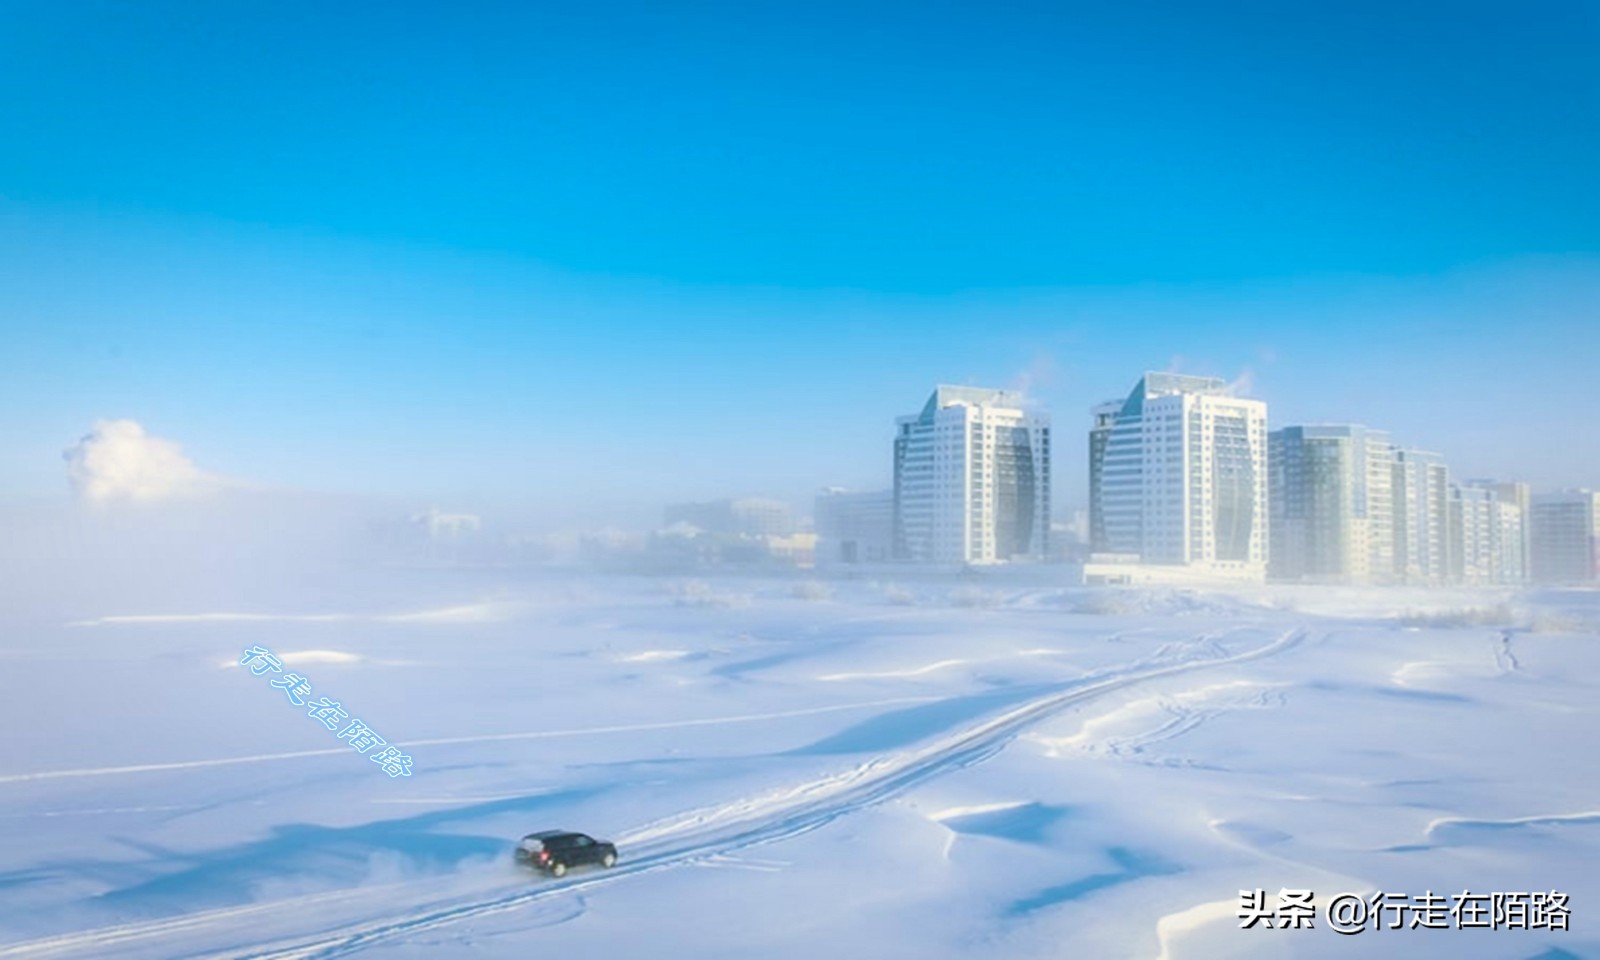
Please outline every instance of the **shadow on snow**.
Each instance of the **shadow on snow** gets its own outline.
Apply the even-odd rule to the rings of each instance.
[[[98,895],[94,901],[102,906],[160,913],[192,910],[197,903],[213,906],[251,902],[257,885],[269,882],[305,882],[323,886],[347,885],[363,880],[386,855],[406,872],[445,872],[470,859],[494,857],[507,851],[507,837],[433,832],[436,828],[508,813],[521,813],[555,807],[594,796],[603,788],[586,788],[503,799],[424,813],[415,816],[340,827],[305,824],[277,825],[267,838],[196,854],[162,849],[125,840],[121,842],[147,852],[153,860],[130,868],[144,875],[182,864],[187,866],[151,879],[143,879]],[[83,865],[92,870],[105,864]]]
[[[1008,916],[1020,916],[1045,908],[1076,900],[1103,889],[1153,876],[1171,875],[1180,872],[1182,868],[1154,854],[1141,852],[1125,847],[1118,846],[1107,848],[1106,854],[1118,867],[1117,871],[1093,874],[1068,883],[1045,889],[1034,895],[1014,902],[1007,911]]]

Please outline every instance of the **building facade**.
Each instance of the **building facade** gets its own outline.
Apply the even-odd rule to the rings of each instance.
[[[1532,580],[1542,584],[1591,585],[1600,582],[1600,493],[1589,489],[1534,495],[1531,502],[1532,526],[1531,548]]]
[[[1050,428],[1047,414],[1024,407],[1021,395],[1010,391],[940,385],[918,414],[897,418],[894,447],[892,556],[899,560],[942,563],[989,563],[1020,559],[1039,559],[1047,555],[1050,524]]]
[[[1521,551],[1522,522],[1520,509],[1513,502],[1503,502],[1494,490],[1486,486],[1450,484],[1449,492],[1450,522],[1447,569],[1448,581],[1454,584],[1479,585],[1515,584],[1522,582]]]
[[[1532,530],[1531,489],[1529,483],[1518,481],[1505,482],[1481,479],[1468,481],[1468,485],[1491,490],[1501,504],[1514,506],[1518,536],[1516,542],[1507,542],[1503,544],[1504,551],[1514,549],[1518,555],[1513,562],[1509,557],[1503,559],[1503,564],[1520,570],[1516,580],[1503,582],[1527,582],[1531,575],[1532,563],[1531,548]],[[1502,511],[1502,525],[1510,522],[1513,511]]]
[[[1440,584],[1449,581],[1450,532],[1449,471],[1439,454],[1412,449],[1395,450],[1393,468],[1393,497],[1395,574],[1397,579],[1405,583]]]
[[[1464,485],[1451,487],[1450,576],[1452,583],[1514,585],[1527,582],[1529,555],[1529,488],[1526,483],[1473,480]]]
[[[1233,396],[1223,380],[1163,373],[1146,373],[1124,400],[1095,406],[1090,434],[1090,529],[1093,552],[1140,564],[1178,565],[1207,569],[1223,575],[1260,579],[1265,576],[1269,545],[1267,410],[1265,402]]]
[[[857,492],[836,488],[830,488],[819,493],[815,500],[816,562],[819,566],[885,562],[893,558],[894,495],[892,490]]]
[[[1283,428],[1269,434],[1270,573],[1275,579],[1355,583],[1386,582],[1394,577],[1393,450],[1387,433],[1357,425],[1309,425]]]

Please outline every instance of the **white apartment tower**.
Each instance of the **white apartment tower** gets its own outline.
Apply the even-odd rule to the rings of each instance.
[[[1587,489],[1537,495],[1532,498],[1532,578],[1536,583],[1593,585],[1600,582],[1600,493]]]
[[[1410,449],[1395,450],[1393,472],[1395,567],[1397,577],[1407,583],[1442,583],[1449,579],[1449,560],[1451,552],[1448,468],[1438,454]]]
[[[1046,556],[1050,523],[1050,435],[1048,414],[1024,407],[1022,395],[1010,391],[942,385],[936,388],[919,414],[898,418],[894,444],[893,551],[895,559],[939,563],[988,563]]]
[[[1462,486],[1451,486],[1450,522],[1451,578],[1453,582],[1516,585],[1527,581],[1529,554],[1529,487],[1526,483],[1473,480]]]
[[[1451,583],[1473,585],[1496,584],[1516,584],[1523,581],[1522,554],[1522,514],[1515,502],[1503,500],[1492,487],[1478,484],[1458,485],[1452,483],[1449,488],[1448,578]]]
[[[1095,406],[1090,437],[1090,521],[1092,550],[1136,560],[1140,563],[1182,565],[1209,569],[1228,576],[1265,577],[1268,552],[1267,408],[1265,402],[1235,397],[1223,380],[1165,373],[1145,373],[1125,399]]]
[[[1283,428],[1269,434],[1270,574],[1277,579],[1328,582],[1383,582],[1394,577],[1393,480],[1393,449],[1387,433],[1357,425],[1308,425]]]

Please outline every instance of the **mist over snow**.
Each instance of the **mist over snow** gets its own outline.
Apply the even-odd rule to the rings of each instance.
[[[241,604],[270,608],[284,602],[306,603],[305,591],[325,582],[331,590],[339,575],[371,567],[377,558],[369,532],[375,510],[364,503],[305,495],[220,490],[201,498],[138,502],[14,504],[0,508],[0,521],[9,533],[0,548],[0,601],[8,615],[72,619],[118,613],[178,612],[237,607]]]
[[[111,615],[155,615],[299,612],[306,606],[348,607],[361,582],[381,575],[386,565],[423,557],[436,540],[446,540],[453,560],[476,529],[476,518],[434,513],[414,519],[415,505],[403,501],[272,488],[207,472],[185,456],[178,442],[152,435],[132,420],[102,420],[65,451],[65,473],[74,497],[0,503],[0,608],[9,620],[80,621]]]

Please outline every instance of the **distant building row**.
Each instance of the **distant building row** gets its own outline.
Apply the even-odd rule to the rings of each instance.
[[[1148,578],[1154,564],[1205,576],[1313,581],[1490,584],[1595,582],[1600,571],[1600,495],[1588,491],[1531,495],[1527,483],[1455,482],[1438,454],[1394,446],[1386,433],[1355,425],[1293,426],[1268,433],[1265,402],[1234,397],[1222,380],[1150,372],[1139,381],[1126,399],[1096,406],[1090,433],[1091,580]]]
[[[1273,579],[1322,582],[1454,584],[1591,583],[1600,580],[1600,494],[1587,491],[1533,495],[1525,482],[1453,481],[1441,456],[1395,445],[1385,432],[1356,425],[1307,425],[1269,431],[1265,402],[1235,396],[1222,379],[1147,372],[1125,398],[1093,407],[1089,439],[1088,580],[1095,581]],[[1051,432],[1049,416],[1010,391],[939,385],[918,414],[897,418],[893,448],[893,488],[881,492],[824,491],[815,501],[818,564],[901,562],[976,564],[1061,557],[1051,544]]]
[[[1527,483],[1481,480],[1453,481],[1446,463],[1435,453],[1395,447],[1385,432],[1354,425],[1289,427],[1270,436],[1272,545],[1269,572],[1276,579],[1348,582],[1387,582],[1451,584],[1589,583],[1600,575],[1600,495],[1588,490],[1533,494]]]
[[[1437,454],[1394,447],[1386,433],[1354,425],[1290,427],[1270,434],[1272,551],[1269,572],[1276,579],[1351,582],[1514,584],[1528,581],[1534,566],[1533,528],[1530,491],[1527,483],[1452,482],[1446,465]]]

